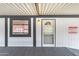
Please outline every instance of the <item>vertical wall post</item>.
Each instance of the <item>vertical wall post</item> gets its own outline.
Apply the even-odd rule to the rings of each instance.
[[[36,19],[37,18],[33,17],[33,47],[36,47]]]
[[[8,47],[8,20],[6,16],[5,19],[5,47]]]

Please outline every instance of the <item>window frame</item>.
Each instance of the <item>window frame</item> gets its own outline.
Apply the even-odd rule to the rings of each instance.
[[[10,20],[10,37],[31,37],[31,18],[23,17],[11,17]],[[12,29],[13,31],[13,20],[28,20],[29,24],[28,22],[28,29],[29,33],[27,34],[22,34],[24,35],[20,34],[11,34],[13,33]]]

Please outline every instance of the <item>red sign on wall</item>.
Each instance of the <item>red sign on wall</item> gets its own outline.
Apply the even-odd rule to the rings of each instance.
[[[68,29],[68,33],[74,34],[77,33],[78,27],[76,26],[69,26]]]

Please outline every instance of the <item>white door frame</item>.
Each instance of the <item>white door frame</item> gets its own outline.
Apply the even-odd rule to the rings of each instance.
[[[56,19],[51,18],[53,19],[46,18],[42,18],[41,20],[41,43],[42,47],[55,47],[56,39]],[[55,28],[54,31],[55,29],[54,36],[54,44],[44,44],[44,40],[42,34],[43,36],[43,21],[42,20],[54,20],[55,24]]]

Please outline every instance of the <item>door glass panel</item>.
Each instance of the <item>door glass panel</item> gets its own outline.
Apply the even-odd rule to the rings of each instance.
[[[42,20],[42,26],[43,34],[42,35],[43,39],[41,40],[43,40],[43,44],[54,44],[55,34],[55,20]]]
[[[49,35],[45,34],[44,37],[44,44],[53,44],[54,42],[54,40],[53,35],[51,35],[47,34]]]

